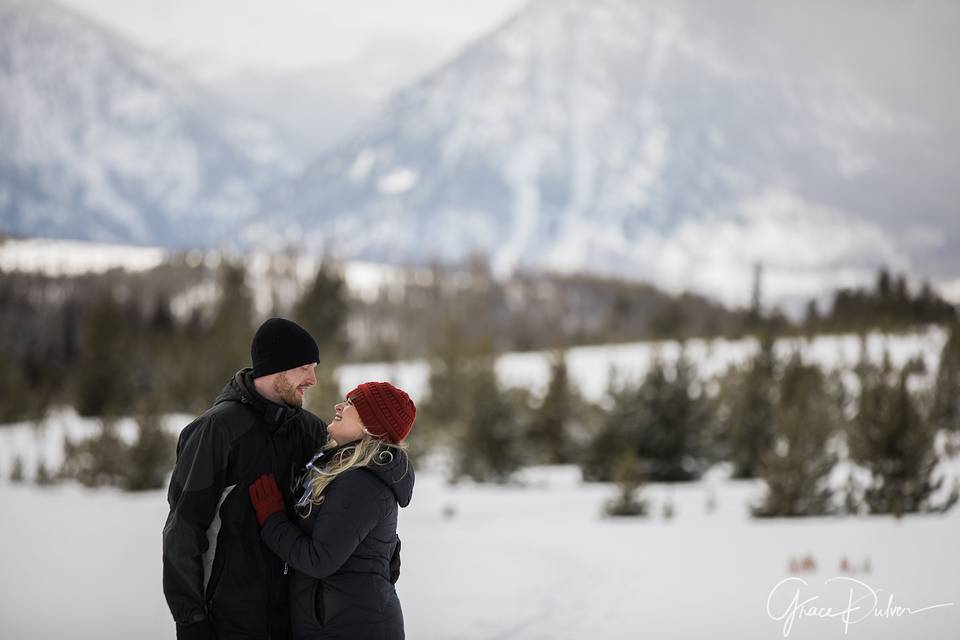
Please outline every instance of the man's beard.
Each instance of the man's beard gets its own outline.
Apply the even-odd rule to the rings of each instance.
[[[291,383],[284,373],[280,373],[276,378],[274,382],[274,390],[287,405],[293,407],[301,407],[303,400],[302,396],[298,395],[296,386]]]

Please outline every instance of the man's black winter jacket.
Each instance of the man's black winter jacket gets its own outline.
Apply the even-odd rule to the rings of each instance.
[[[291,481],[326,440],[326,424],[308,411],[278,405],[264,399],[255,391],[250,368],[239,371],[221,392],[211,408],[182,430],[177,447],[177,460],[168,492],[170,510],[163,532],[163,589],[174,619],[179,626],[211,623],[219,640],[240,639],[286,639],[290,637],[287,566],[262,543],[258,524],[246,488],[263,473],[274,473],[285,495],[286,505],[291,506]]]

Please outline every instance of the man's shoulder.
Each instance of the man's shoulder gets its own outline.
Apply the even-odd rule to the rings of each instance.
[[[219,402],[208,409],[185,427],[181,433],[182,438],[189,437],[194,433],[208,431],[212,434],[232,440],[250,428],[256,421],[255,416],[238,401],[229,400]]]

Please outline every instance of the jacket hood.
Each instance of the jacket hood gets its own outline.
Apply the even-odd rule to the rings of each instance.
[[[414,468],[405,451],[391,447],[382,453],[383,457],[382,462],[375,460],[367,466],[358,468],[373,475],[393,493],[400,507],[406,507],[411,502],[415,477]],[[329,460],[340,450],[351,445],[347,443],[322,451],[314,460],[321,457],[325,460]]]
[[[248,367],[237,372],[227,383],[215,399],[214,405],[224,402],[238,402],[247,406],[268,424],[273,426],[282,425],[300,414],[302,410],[298,407],[291,407],[274,403],[262,397],[257,391],[253,383],[252,368]]]
[[[400,449],[390,448],[380,454],[383,458],[383,463],[378,462],[376,458],[365,469],[374,475],[390,489],[396,498],[400,507],[407,507],[411,501],[415,479],[414,468],[406,452]]]

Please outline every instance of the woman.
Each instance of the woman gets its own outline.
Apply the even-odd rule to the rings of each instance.
[[[398,507],[406,507],[412,498],[414,471],[402,446],[413,425],[417,409],[406,393],[386,382],[366,382],[347,394],[346,400],[335,405],[335,416],[328,427],[331,440],[309,464],[303,483],[304,494],[296,506],[302,518],[296,525],[285,516],[282,496],[272,475],[261,476],[250,488],[250,496],[262,527],[261,535],[266,545],[292,568],[290,600],[294,637],[298,639],[340,638],[393,640],[404,637],[403,619],[399,600],[390,578],[390,562],[398,542],[397,525]]]

